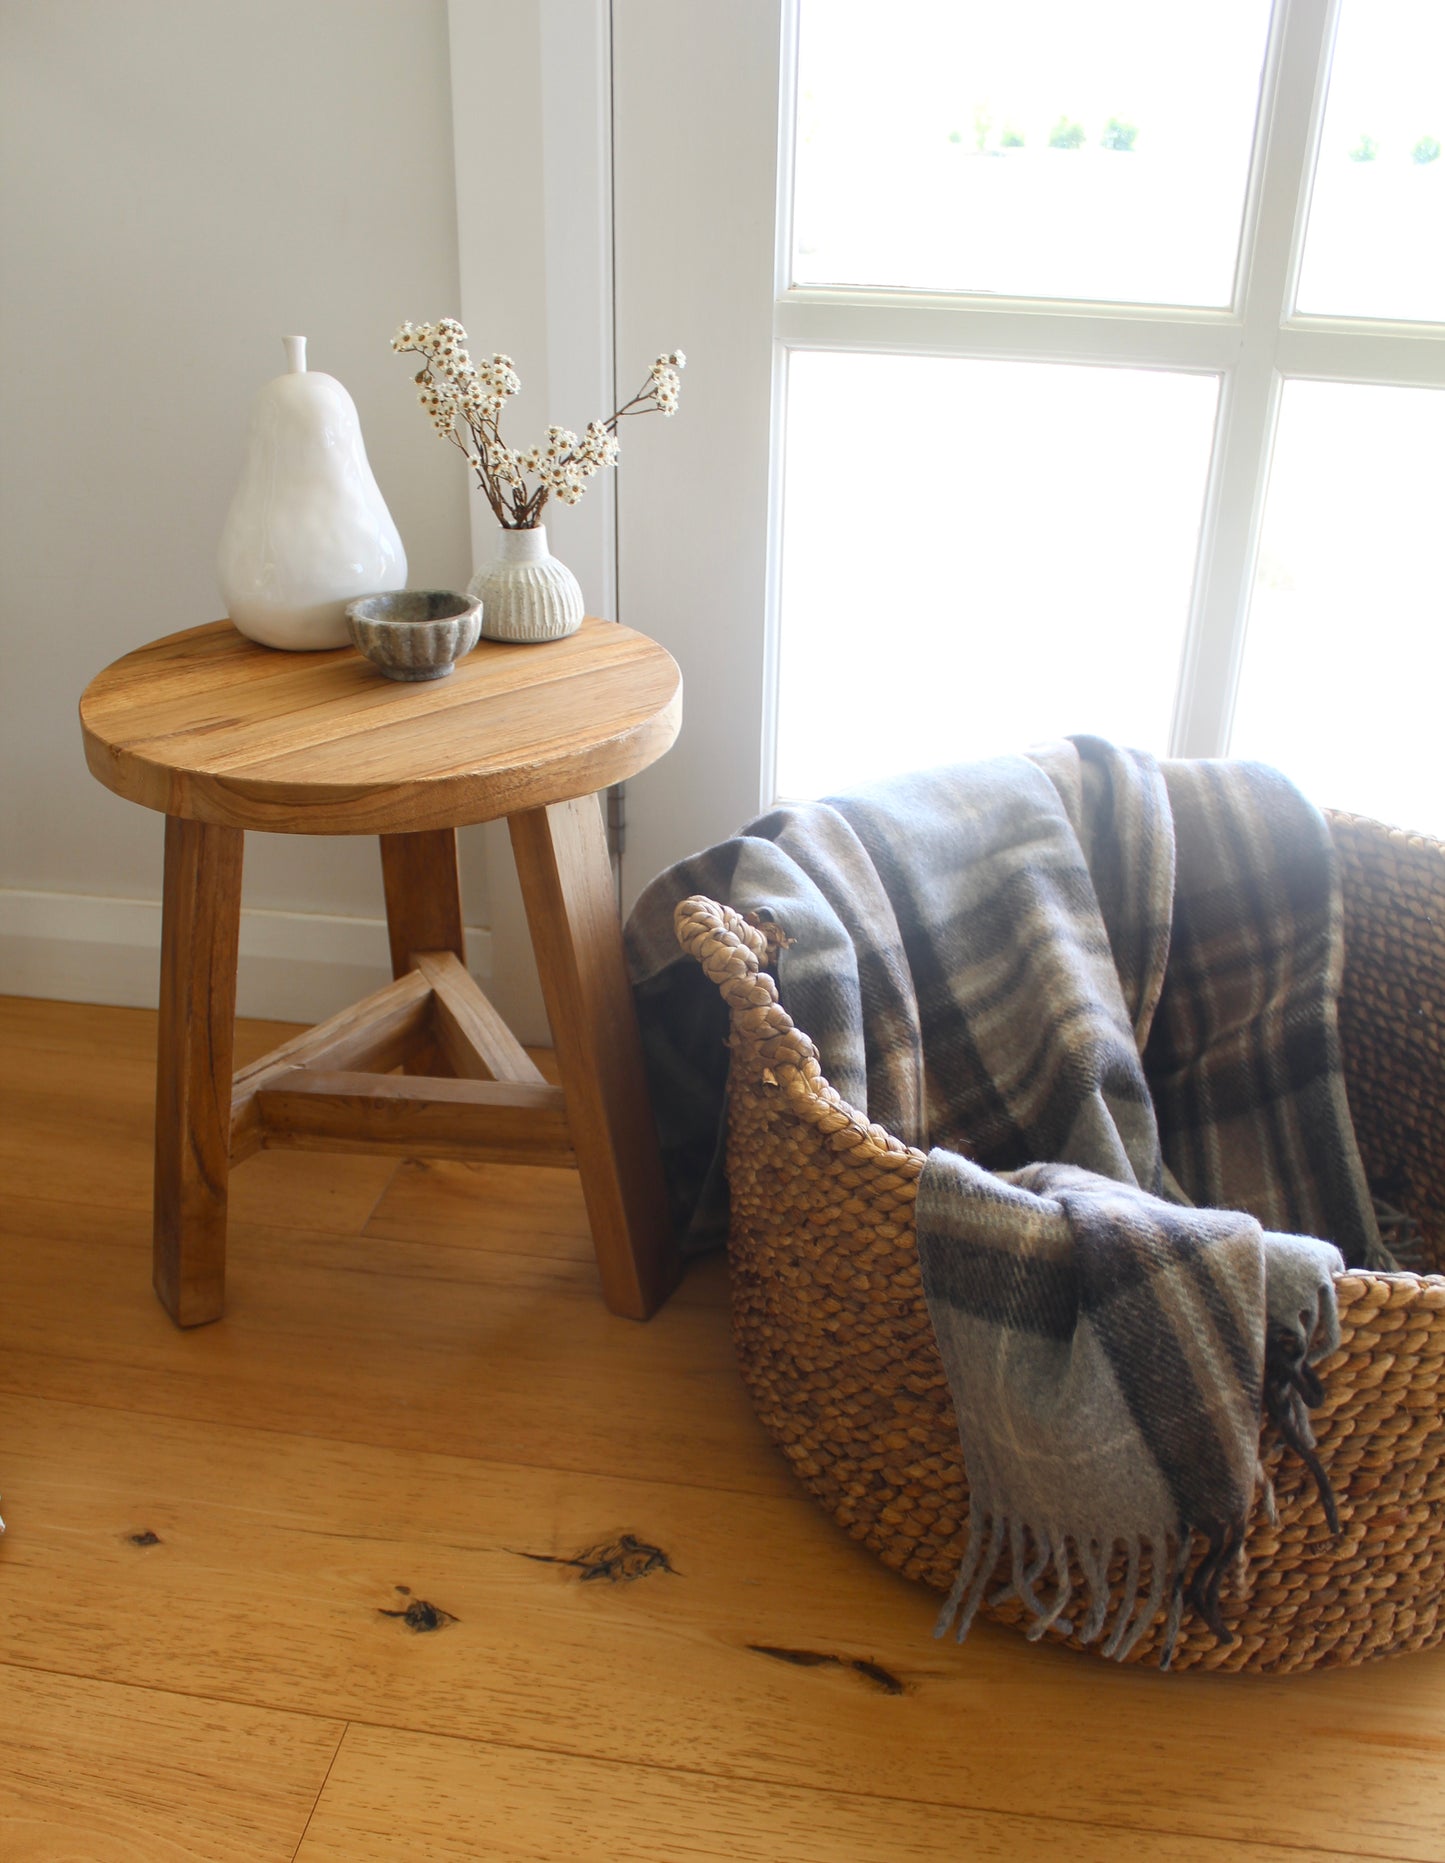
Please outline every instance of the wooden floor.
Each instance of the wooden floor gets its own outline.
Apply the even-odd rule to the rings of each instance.
[[[228,1315],[215,1326],[178,1333],[148,1287],[152,1016],[15,1000],[0,1003],[0,1485],[9,1532],[0,1543],[0,1857],[113,1862],[468,1859],[911,1863],[912,1859],[1445,1858],[1445,1651],[1296,1679],[1161,1677],[1033,1646],[985,1625],[962,1650],[930,1641],[933,1599],[880,1568],[806,1500],[752,1418],[730,1358],[724,1264],[708,1263],[647,1326],[609,1317],[599,1302],[576,1181],[567,1173],[266,1153],[234,1177]],[[276,1024],[242,1028],[241,1062],[281,1038]]]

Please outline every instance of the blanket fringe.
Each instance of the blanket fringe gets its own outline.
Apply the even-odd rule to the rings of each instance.
[[[1264,1405],[1267,1415],[1288,1447],[1301,1459],[1314,1481],[1331,1533],[1337,1538],[1342,1529],[1332,1484],[1320,1458],[1308,1412],[1323,1401],[1323,1385],[1312,1365],[1307,1362],[1294,1338],[1283,1329],[1271,1328],[1267,1336],[1264,1390]]]
[[[1057,1584],[1054,1600],[1042,1616],[1036,1616],[1025,1633],[1029,1641],[1037,1641],[1060,1620],[1072,1594],[1072,1584],[1067,1539],[1061,1538],[1055,1547],[1053,1561]]]
[[[962,1645],[967,1636],[1004,1543],[1006,1524],[1000,1517],[991,1521],[987,1541],[988,1551],[984,1553],[983,1515],[971,1503],[967,1547],[956,1578],[935,1623],[933,1634],[935,1638],[945,1637],[957,1614],[956,1641]]]
[[[1141,1548],[1138,1539],[1130,1539],[1127,1544],[1127,1567],[1121,1602],[1117,1612],[1113,1631],[1102,1647],[1102,1653],[1106,1658],[1122,1661],[1133,1646],[1133,1640],[1125,1649],[1124,1642],[1128,1629],[1131,1608],[1138,1595]]]
[[[1233,1524],[1206,1530],[1206,1549],[1186,1587],[1194,1533],[1190,1528],[1152,1538],[1086,1539],[1017,1522],[971,1500],[967,1543],[955,1579],[935,1622],[933,1636],[941,1639],[952,1629],[958,1644],[966,1640],[984,1600],[992,1608],[1016,1598],[1030,1615],[1025,1636],[1035,1642],[1057,1626],[1069,1634],[1075,1628],[1064,1615],[1075,1596],[1069,1549],[1083,1574],[1082,1598],[1087,1611],[1076,1632],[1086,1646],[1106,1636],[1100,1654],[1124,1663],[1162,1611],[1166,1611],[1160,1661],[1162,1671],[1170,1667],[1186,1602],[1196,1609],[1223,1644],[1235,1641],[1219,1614],[1218,1594],[1227,1569],[1237,1561],[1244,1529]],[[1109,1564],[1119,1548],[1126,1553],[1126,1574],[1116,1606],[1108,1581]],[[989,1586],[1004,1554],[1008,1554],[1009,1579],[990,1595]],[[1041,1598],[1039,1588],[1047,1573],[1052,1578],[1052,1596]],[[1149,1558],[1148,1584],[1140,1586],[1144,1556]]]
[[[1206,1536],[1207,1546],[1195,1569],[1187,1590],[1187,1599],[1223,1646],[1231,1645],[1236,1639],[1223,1621],[1219,1604],[1219,1593],[1225,1573],[1237,1560],[1243,1545],[1244,1533],[1243,1522],[1212,1523],[1200,1529]]]

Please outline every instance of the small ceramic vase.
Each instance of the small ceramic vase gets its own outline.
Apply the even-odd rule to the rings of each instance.
[[[556,640],[578,631],[585,611],[580,585],[571,571],[548,552],[545,524],[528,529],[501,529],[497,557],[472,577],[467,593],[483,603],[482,633],[484,638],[514,643],[540,643]]]
[[[404,588],[408,569],[401,541],[369,466],[354,401],[335,377],[306,369],[304,337],[285,337],[288,371],[262,387],[254,405],[244,467],[222,534],[218,564],[220,584],[230,618],[242,633],[265,645],[294,651],[346,647],[349,639],[345,608],[353,598]]]

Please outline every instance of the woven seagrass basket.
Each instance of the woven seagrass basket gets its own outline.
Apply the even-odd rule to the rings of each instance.
[[[946,1592],[963,1552],[968,1493],[953,1409],[923,1298],[914,1239],[914,1195],[925,1156],[859,1115],[823,1078],[813,1044],[778,1004],[767,939],[728,908],[696,896],[677,908],[678,938],[720,990],[731,1012],[728,1156],[734,1332],[743,1375],[762,1421],[818,1502],[888,1566]],[[1380,1275],[1351,1271],[1337,1278],[1341,1347],[1321,1368],[1326,1398],[1312,1416],[1338,1503],[1343,1531],[1332,1540],[1311,1480],[1266,1430],[1261,1453],[1277,1487],[1278,1522],[1257,1517],[1222,1613],[1236,1640],[1225,1646],[1187,1612],[1172,1667],[1290,1672],[1427,1647],[1445,1636],[1445,1273]],[[1445,1270],[1445,845],[1357,817],[1330,818],[1343,878],[1347,950],[1341,1026],[1351,1104],[1367,1174],[1382,1197],[1415,1219],[1415,1261]],[[1130,1662],[1158,1662],[1162,1620],[1135,1647]],[[1000,1623],[1023,1624],[1017,1602],[984,1609]],[[1123,1578],[1122,1557],[1110,1576],[1117,1603]]]

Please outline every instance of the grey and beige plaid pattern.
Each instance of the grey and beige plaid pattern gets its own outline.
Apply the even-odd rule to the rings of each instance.
[[[1163,1605],[1177,1625],[1192,1548],[1200,1546],[1187,1595],[1212,1623],[1220,1576],[1240,1543],[1253,1494],[1262,1403],[1308,1458],[1309,1364],[1332,1340],[1334,1242],[1352,1262],[1384,1265],[1344,1100],[1335,1027],[1341,920],[1324,820],[1277,774],[1249,764],[1174,763],[1081,737],[1031,754],[902,778],[854,796],[777,811],[655,881],[628,922],[629,949],[680,1229],[688,1246],[704,1246],[726,1226],[721,1146],[726,1014],[694,966],[680,964],[670,922],[677,901],[698,891],[776,922],[791,940],[778,956],[779,994],[840,1094],[906,1141],[932,1150],[918,1190],[919,1253],[958,1416],[973,1503],[968,1555],[945,1617],[965,1631],[1001,1560],[1041,1629],[1065,1615],[1122,1657]],[[1080,1571],[1100,1577],[1116,1549],[1131,1561],[1127,1607],[1106,1624],[1107,1584],[1070,1596],[1068,1550]]]
[[[1352,1264],[1388,1270],[1395,1265],[1383,1251],[1357,1152],[1345,1094],[1335,1012],[1343,965],[1341,905],[1328,826],[1281,775],[1261,765],[1184,761],[1163,766],[1176,840],[1173,922],[1165,983],[1144,1058],[1168,1167],[1191,1200],[1251,1211],[1268,1228],[1329,1237]]]

